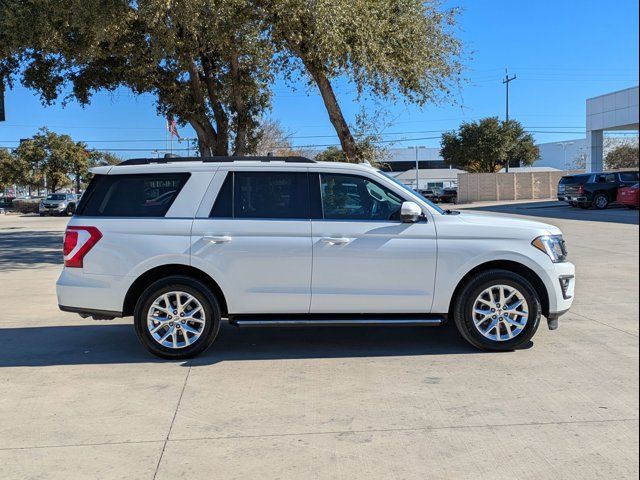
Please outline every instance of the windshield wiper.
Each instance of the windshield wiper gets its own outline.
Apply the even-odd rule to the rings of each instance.
[[[455,210],[448,209],[443,212],[447,215],[458,215],[462,212]]]

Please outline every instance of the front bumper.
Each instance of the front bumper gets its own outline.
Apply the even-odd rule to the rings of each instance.
[[[47,206],[40,204],[39,207],[39,213],[46,214],[48,213],[53,214],[59,214],[65,212],[67,208],[67,205],[62,204],[62,205]]]
[[[557,328],[558,324],[558,318],[570,309],[574,301],[576,280],[575,275],[575,266],[569,262],[551,264],[553,266],[546,270],[546,278],[543,279],[546,286],[549,298],[549,310],[547,316],[549,328],[553,330]]]

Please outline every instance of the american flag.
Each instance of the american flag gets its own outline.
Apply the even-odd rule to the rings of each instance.
[[[181,138],[177,129],[177,125],[175,119],[172,117],[167,117],[167,129],[172,137],[175,136],[179,141]]]

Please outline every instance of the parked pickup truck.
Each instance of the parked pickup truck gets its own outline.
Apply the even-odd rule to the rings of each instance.
[[[639,173],[636,171],[629,171],[625,172],[605,172],[563,176],[559,183],[557,197],[559,201],[564,201],[575,207],[579,207],[585,209],[592,207],[599,209],[606,209],[612,203],[616,202],[618,189],[622,187],[629,187],[639,182]]]

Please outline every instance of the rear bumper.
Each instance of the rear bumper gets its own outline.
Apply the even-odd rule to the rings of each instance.
[[[113,319],[117,317],[122,317],[122,311],[110,311],[89,309],[73,307],[70,307],[62,305],[57,305],[61,311],[79,314],[82,318],[86,318],[90,317],[96,320],[109,320]]]
[[[61,310],[92,316],[96,315],[104,317],[111,317],[122,316],[124,299],[129,287],[133,280],[131,277],[89,274],[83,272],[82,268],[64,268],[61,273],[56,285],[57,300]]]
[[[558,195],[557,197],[559,201],[571,202],[580,203],[584,203],[588,202],[588,198],[586,196],[564,195]]]

